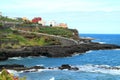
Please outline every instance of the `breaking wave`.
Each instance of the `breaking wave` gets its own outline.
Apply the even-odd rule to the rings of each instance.
[[[89,64],[85,65],[77,66],[79,69],[79,71],[87,72],[100,73],[108,74],[115,75],[120,75],[120,66],[116,66],[102,65],[96,65]]]
[[[11,57],[13,58],[8,58],[11,59],[20,60],[24,58],[21,57]]]
[[[76,72],[80,71],[81,72],[85,72],[98,73],[108,74],[115,75],[120,75],[120,66],[115,66],[103,65],[99,65],[85,64],[87,65],[83,65],[71,66],[72,67],[76,67],[80,70],[75,70]],[[57,71],[61,69],[59,69],[57,67],[53,68],[49,69],[50,68],[42,69],[36,69],[38,70],[34,69],[23,71],[18,72],[13,70],[9,70],[9,72],[17,75],[20,73],[29,72],[36,72],[49,71],[54,71],[58,70]],[[66,69],[64,69],[67,71],[70,71]],[[74,70],[73,69],[73,71],[74,71]]]

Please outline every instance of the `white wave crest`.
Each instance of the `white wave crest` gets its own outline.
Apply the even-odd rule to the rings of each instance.
[[[116,50],[120,50],[120,49],[113,49]]]
[[[89,51],[85,52],[87,53],[90,53],[94,51],[91,50]]]
[[[91,64],[88,64],[84,65],[71,66],[72,68],[76,67],[80,69],[79,70],[75,70],[75,71],[79,71],[82,72],[80,71],[85,72],[100,73],[107,74],[116,75],[120,75],[120,66],[116,66],[102,65],[95,65]],[[50,71],[57,71],[61,70],[57,67],[51,67],[53,68],[39,69],[33,69],[21,71],[18,72],[13,70],[8,70],[9,72],[14,74],[18,76],[20,74],[18,73],[31,72],[37,72]],[[70,71],[68,69],[64,69],[64,71]]]
[[[85,65],[77,66],[79,69],[79,71],[88,72],[100,73],[109,74],[116,75],[120,75],[120,66],[116,66],[112,67],[114,66],[104,65],[96,65],[89,64]]]
[[[99,42],[97,43],[103,44],[107,43],[105,42]]]
[[[55,80],[55,78],[53,77],[48,80]]]
[[[19,73],[17,71],[13,70],[6,70],[10,73],[15,75],[13,76],[19,76]]]
[[[21,57],[13,57],[8,59],[13,59],[20,60],[24,58]]]

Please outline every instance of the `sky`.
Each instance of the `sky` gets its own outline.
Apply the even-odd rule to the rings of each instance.
[[[76,29],[78,29],[79,33],[88,33],[95,34],[93,33],[102,34],[120,34],[120,0],[4,0],[0,1],[0,11],[1,11],[3,16],[16,17],[26,17],[30,19],[34,18],[35,17],[43,17],[41,18],[48,22],[54,20],[59,23],[63,22],[68,24],[69,28]]]

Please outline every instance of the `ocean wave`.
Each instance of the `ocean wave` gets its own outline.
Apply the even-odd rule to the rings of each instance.
[[[99,42],[97,43],[103,44],[107,43],[105,42]]]
[[[19,73],[18,72],[14,70],[10,70],[8,69],[7,71],[12,74],[14,74],[14,76],[19,76]]]
[[[113,49],[116,50],[120,50],[120,49]]]
[[[53,77],[48,80],[55,80],[55,77]]]
[[[85,53],[90,53],[94,51],[92,50],[90,50]]]
[[[8,59],[13,59],[20,60],[24,58],[21,57],[13,57]]]
[[[120,66],[116,66],[102,65],[96,65],[89,64],[85,65],[77,66],[79,69],[79,71],[87,72],[100,73],[108,74],[115,75],[120,75]]]
[[[87,64],[85,65],[81,65],[71,66],[71,68],[75,68],[74,67],[78,68],[78,70],[74,70],[62,69],[65,71],[74,71],[78,72],[78,71],[82,72],[86,72],[97,73],[109,74],[114,75],[120,75],[120,66],[115,66],[103,65],[99,65]],[[49,71],[58,71],[62,70],[58,68],[60,67],[50,67],[52,68],[48,67],[50,68],[40,69],[33,69],[21,71],[18,71],[18,72],[14,70],[9,70],[9,72],[14,74],[17,75],[20,73],[31,72],[36,72],[34,73],[38,72]]]

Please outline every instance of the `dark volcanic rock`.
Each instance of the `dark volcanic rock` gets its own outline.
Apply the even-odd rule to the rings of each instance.
[[[45,69],[45,67],[43,66],[35,66],[31,67],[31,69]]]
[[[61,70],[66,69],[71,70],[71,66],[67,64],[64,64],[60,67],[58,68]]]
[[[45,46],[41,47],[39,46],[35,46],[27,47],[19,49],[8,49],[0,50],[0,60],[5,60],[11,57],[22,57],[35,56],[39,56],[54,57],[64,57],[71,56],[76,53],[85,53],[86,51],[93,50],[98,50],[113,49],[117,49],[119,48],[120,50],[120,46],[109,44],[104,44],[94,43],[90,43],[88,44],[83,44],[68,46]]]
[[[80,69],[76,67],[71,67],[71,66],[67,64],[63,64],[63,65],[60,66],[62,67],[58,67],[58,69],[63,70],[63,69],[74,70],[75,71]]]
[[[35,69],[36,72],[38,68],[39,69],[45,69],[45,67],[41,66],[36,66],[30,67],[26,67],[23,65],[15,64],[11,64],[13,65],[0,65],[0,70],[4,69],[2,68],[9,69],[19,71],[28,71],[29,73],[29,70]]]
[[[3,68],[7,69],[19,71],[28,72],[35,72],[39,70],[37,69],[45,69],[54,70],[56,67],[50,67],[38,66],[26,67],[23,65],[15,64],[11,64],[13,65],[0,65],[0,72]],[[78,69],[79,71],[79,68],[71,66],[67,64],[64,64],[59,67],[57,67],[59,70],[64,70],[64,69],[77,71]]]
[[[0,61],[3,60],[7,60],[8,58],[5,54],[0,52]]]
[[[0,70],[4,69],[3,68],[16,70],[17,69],[26,68],[24,67],[26,66],[17,64],[13,64],[11,65],[0,65]]]

